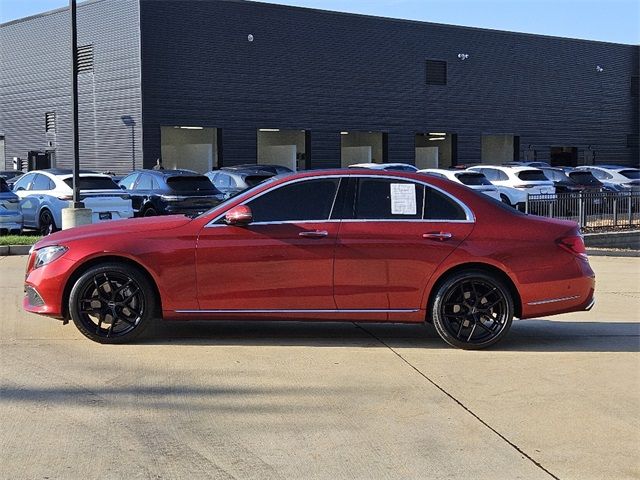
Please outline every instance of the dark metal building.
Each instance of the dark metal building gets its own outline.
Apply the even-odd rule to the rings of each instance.
[[[80,130],[81,167],[123,173],[133,168],[152,167],[160,156],[166,168],[179,167],[204,171],[217,166],[259,162],[288,164],[297,168],[322,168],[366,161],[408,162],[423,166],[447,166],[474,162],[497,163],[512,160],[544,160],[563,165],[594,163],[638,164],[639,99],[638,94],[639,47],[346,14],[234,0],[90,0],[78,6]],[[25,160],[31,151],[38,165],[71,166],[71,133],[69,33],[68,9],[62,9],[0,25],[0,158],[9,169],[15,156]]]

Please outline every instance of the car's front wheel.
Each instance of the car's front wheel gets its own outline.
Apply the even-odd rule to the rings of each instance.
[[[514,304],[512,296],[505,283],[495,276],[480,270],[469,270],[456,273],[448,278],[438,287],[434,297],[432,308],[432,316],[434,327],[443,340],[454,347],[465,349],[481,349],[494,344],[502,339],[507,333],[512,323],[514,312]]]
[[[125,264],[109,263],[91,268],[78,279],[72,289],[69,301],[69,313],[77,328],[88,338],[99,343],[125,343],[137,337],[153,321],[157,303],[154,291],[149,281],[138,269]]]

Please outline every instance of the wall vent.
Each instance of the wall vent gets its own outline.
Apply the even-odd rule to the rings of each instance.
[[[447,62],[438,60],[426,60],[426,83],[429,85],[447,85]]]
[[[93,71],[94,60],[93,49],[93,45],[85,45],[77,47],[77,70],[79,74]]]
[[[48,132],[55,133],[56,131],[56,116],[55,112],[46,112],[45,115],[45,132],[50,133]]]

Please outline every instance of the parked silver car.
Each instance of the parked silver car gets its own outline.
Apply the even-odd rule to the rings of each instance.
[[[9,187],[4,179],[0,177],[0,234],[11,233],[21,234],[23,223],[23,217],[20,205],[20,199]]]
[[[62,209],[67,208],[73,197],[72,182],[73,176],[71,170],[59,169],[49,169],[32,171],[22,176],[13,186],[13,190],[20,198],[20,204],[24,219],[24,227],[38,229],[41,233],[46,235],[59,229],[62,225]],[[109,176],[101,174],[80,171],[79,175],[80,185],[80,199],[92,212],[92,223],[133,217],[132,201],[129,195],[121,190]]]

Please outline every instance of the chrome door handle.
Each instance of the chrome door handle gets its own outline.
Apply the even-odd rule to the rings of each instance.
[[[309,238],[322,238],[328,236],[328,232],[325,230],[316,230],[314,231],[304,231],[299,233],[299,236]]]
[[[429,239],[434,240],[445,241],[450,239],[453,238],[453,234],[448,232],[438,232],[436,233],[426,233],[421,236],[425,239]]]

